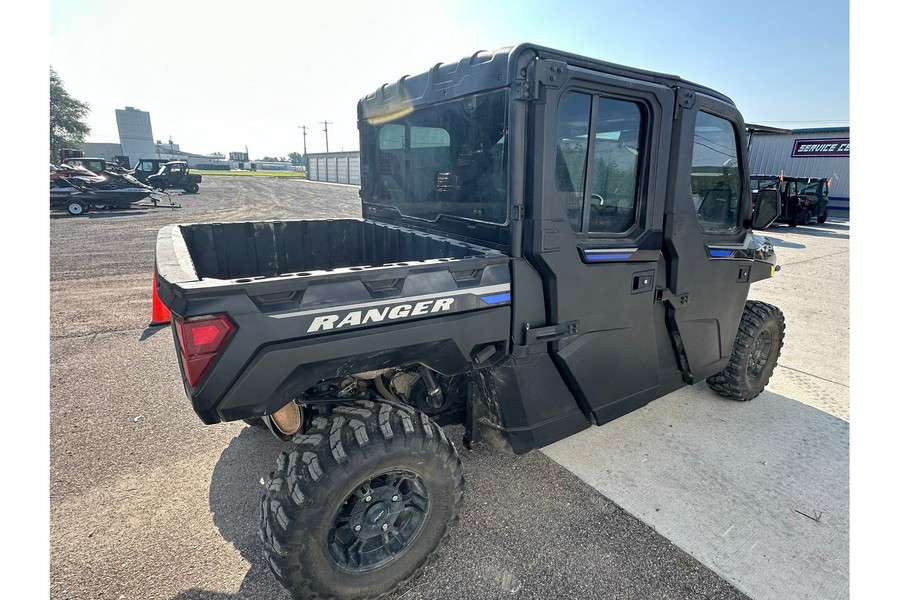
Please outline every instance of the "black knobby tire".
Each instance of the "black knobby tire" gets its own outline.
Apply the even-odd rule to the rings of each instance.
[[[748,401],[758,396],[768,383],[776,366],[783,345],[785,326],[783,313],[776,307],[760,301],[748,301],[745,306],[728,366],[721,372],[707,379],[710,388],[720,395],[737,401]]]
[[[826,222],[828,216],[828,212],[826,208],[826,211],[822,214],[817,217],[817,221],[820,225]]]
[[[274,576],[295,598],[379,598],[408,585],[421,572],[458,517],[464,486],[461,463],[455,448],[442,431],[428,416],[411,408],[389,403],[362,401],[334,408],[328,417],[317,417],[305,433],[294,437],[295,448],[282,454],[267,482],[261,509],[260,533],[266,558]]]
[[[794,218],[792,218],[789,224],[790,227],[795,227],[798,225],[805,225],[809,223],[810,217],[810,211],[805,210],[801,212],[796,214],[795,214]]]
[[[199,185],[196,183],[189,183],[191,184],[187,184],[184,188],[185,192],[193,194],[199,192]]]

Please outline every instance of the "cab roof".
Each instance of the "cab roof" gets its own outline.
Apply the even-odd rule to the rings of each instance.
[[[629,67],[529,43],[508,46],[492,51],[480,51],[451,63],[439,63],[419,75],[407,75],[392,83],[386,83],[358,101],[358,116],[360,120],[392,113],[413,106],[433,103],[479,92],[506,87],[523,80],[522,68],[536,58],[561,61],[568,65],[627,78],[650,82],[670,87],[682,87],[711,96],[733,105],[733,101],[715,90],[683,79],[678,76]]]

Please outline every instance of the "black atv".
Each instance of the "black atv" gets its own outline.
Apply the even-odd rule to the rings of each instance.
[[[188,166],[186,161],[169,161],[162,166],[158,173],[147,178],[147,183],[152,187],[158,190],[163,191],[172,188],[179,188],[188,193],[197,193],[199,190],[199,184],[202,180],[202,175],[190,173]]]

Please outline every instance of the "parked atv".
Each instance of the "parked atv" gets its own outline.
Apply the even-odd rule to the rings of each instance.
[[[202,175],[190,173],[186,161],[170,161],[165,164],[156,175],[148,176],[147,183],[157,190],[164,191],[170,188],[180,188],[189,193],[197,193],[199,190],[199,184],[202,180]]]
[[[171,162],[172,159],[166,158],[148,158],[139,160],[131,171],[132,177],[144,183],[147,183],[148,178],[159,173],[166,163]]]
[[[751,175],[751,190],[756,208],[754,227],[761,230],[772,224],[761,224],[762,218],[759,213],[759,199],[768,197],[767,195],[777,195],[779,204],[776,221],[788,223],[790,227],[809,224],[814,218],[817,223],[825,223],[828,216],[829,180],[825,178],[809,177],[787,177],[783,175]]]

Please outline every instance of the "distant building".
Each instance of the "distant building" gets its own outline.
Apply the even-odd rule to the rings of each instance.
[[[117,125],[121,147],[121,154],[129,157],[131,164],[135,164],[138,160],[145,158],[158,158],[157,151],[152,132],[150,113],[131,107],[115,110]]]
[[[360,151],[355,151],[345,152],[317,153],[308,155],[308,172],[307,176],[310,181],[316,181],[340,183],[355,185],[361,185],[360,170]]]
[[[130,166],[134,166],[142,158],[158,158],[174,160],[184,160],[188,162],[189,167],[200,168],[227,169],[232,167],[224,155],[220,154],[205,155],[181,151],[180,146],[171,140],[164,142],[153,137],[150,113],[131,107],[115,110],[120,144],[104,143],[85,143],[82,149],[86,156],[113,160],[117,157],[124,157]]]
[[[750,135],[750,174],[771,175],[781,175],[792,177],[813,177],[830,179],[829,202],[829,215],[841,218],[849,218],[850,190],[850,127],[829,127],[787,130],[748,124]]]

